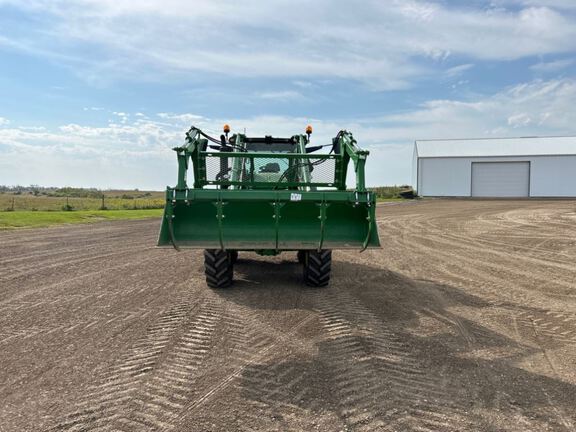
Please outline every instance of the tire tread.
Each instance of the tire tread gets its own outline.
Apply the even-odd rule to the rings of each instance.
[[[330,279],[332,250],[321,250],[320,252],[316,251],[306,251],[304,262],[304,281],[307,285],[315,287],[323,287],[328,285]]]
[[[209,287],[214,288],[224,288],[228,287],[232,284],[233,274],[233,267],[232,258],[229,252],[223,250],[213,249],[206,249],[204,252],[204,258],[206,282]]]

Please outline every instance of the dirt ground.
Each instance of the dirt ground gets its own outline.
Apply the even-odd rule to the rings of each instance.
[[[433,200],[421,202],[379,206],[378,215],[382,249],[363,252],[335,251],[331,286],[322,290],[302,287],[301,270],[293,253],[267,258],[244,252],[235,267],[236,282],[230,290],[210,290],[204,284],[201,252],[155,249],[158,220],[116,222],[0,233],[0,431],[315,431],[573,431],[576,424],[576,201],[454,201]]]

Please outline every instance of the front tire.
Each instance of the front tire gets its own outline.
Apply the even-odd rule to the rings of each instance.
[[[331,250],[321,250],[320,252],[316,251],[306,251],[304,257],[304,281],[308,286],[317,287],[323,287],[328,285],[330,279],[331,265]]]
[[[228,287],[232,284],[233,276],[233,266],[232,257],[230,253],[226,251],[215,249],[206,249],[204,252],[204,258],[206,282],[209,287],[214,288],[224,288]]]

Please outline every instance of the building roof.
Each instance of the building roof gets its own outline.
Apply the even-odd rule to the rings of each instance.
[[[474,157],[507,156],[576,155],[576,136],[569,137],[533,137],[511,138],[469,139],[434,140],[419,140],[415,142],[415,151],[419,157]]]

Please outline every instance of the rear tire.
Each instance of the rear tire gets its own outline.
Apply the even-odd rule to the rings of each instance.
[[[305,251],[304,255],[305,259],[304,264],[304,281],[308,286],[317,287],[323,287],[328,285],[330,279],[331,265],[331,250],[321,250],[320,252],[316,251]]]
[[[222,250],[214,249],[206,249],[204,253],[205,273],[207,285],[212,288],[224,288],[228,287],[232,284],[233,276],[233,266],[231,253]]]
[[[229,251],[231,263],[232,265],[236,263],[238,258],[238,251],[234,250],[230,251]]]

